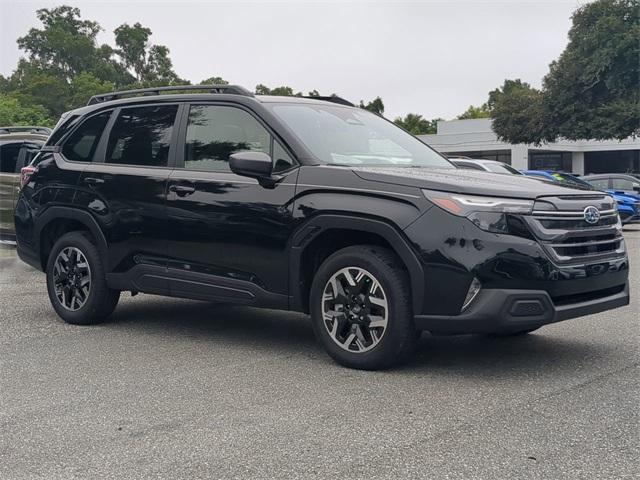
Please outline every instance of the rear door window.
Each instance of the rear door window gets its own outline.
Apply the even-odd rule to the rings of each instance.
[[[160,106],[150,106],[122,108],[109,134],[105,162],[113,164],[159,167],[164,167],[168,166],[169,153],[175,120],[178,109],[178,105],[162,105]]]
[[[640,186],[640,183],[636,183],[628,179],[622,178],[613,178],[612,181],[613,189],[620,191],[631,191],[634,189],[634,185]]]
[[[17,143],[13,143],[5,144],[0,146],[0,173],[17,173],[16,170],[19,156],[22,146],[22,142]]]

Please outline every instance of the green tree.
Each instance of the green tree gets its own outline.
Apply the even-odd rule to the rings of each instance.
[[[71,94],[67,108],[69,109],[75,106],[86,104],[90,98],[94,95],[102,93],[107,93],[116,90],[116,87],[113,83],[102,81],[90,73],[81,73],[74,78],[71,84]]]
[[[149,39],[153,31],[137,22],[132,26],[125,23],[114,30],[117,48],[115,52],[122,60],[124,66],[131,72],[139,83],[161,81],[168,84],[179,83],[180,79],[173,70],[172,62],[169,56],[169,50],[166,46],[149,44]]]
[[[48,114],[44,107],[39,105],[22,105],[18,98],[8,95],[0,94],[0,125],[5,126],[30,125],[39,126],[53,126],[55,122]]]
[[[205,85],[227,85],[230,83],[222,78],[222,77],[213,76],[201,81],[200,84]]]
[[[471,119],[486,118],[490,117],[490,112],[487,102],[477,107],[470,105],[466,111],[457,117],[457,119]]]
[[[29,61],[32,65],[42,71],[63,77],[70,81],[74,76],[87,71],[101,71],[103,75],[108,75],[112,77],[106,80],[122,80],[126,82],[126,78],[115,78],[126,74],[111,57],[113,50],[107,45],[97,46],[96,38],[101,29],[97,22],[80,19],[80,9],[73,7],[61,6],[50,9],[39,9],[36,13],[37,18],[41,21],[43,28],[31,28],[27,34],[17,40],[18,46],[27,53]]]
[[[294,93],[293,87],[285,86],[276,87],[272,89],[263,84],[258,84],[255,89],[255,94],[260,95],[288,96],[303,96],[302,92]]]
[[[560,136],[569,139],[622,139],[640,132],[640,2],[636,0],[600,0],[577,9],[573,16],[573,25],[569,33],[569,44],[558,60],[551,64],[549,74],[544,78],[543,89],[544,105],[547,119],[554,128],[545,133],[546,140]]]
[[[580,7],[573,15],[568,45],[557,61],[551,63],[549,72],[544,78],[541,92],[526,85],[503,85],[502,91],[495,94],[493,104],[490,99],[494,129],[501,139],[511,142],[538,143],[545,141],[553,141],[560,137],[570,139],[620,139],[640,134],[640,20],[640,2],[636,0],[598,0]]]
[[[403,117],[397,117],[394,121],[395,124],[415,135],[432,134],[437,133],[437,122],[441,120],[440,118],[431,120],[423,118],[422,115],[410,113]]]
[[[543,104],[542,92],[517,78],[516,80],[505,80],[503,86],[490,92],[488,104],[491,111],[493,129],[501,139],[511,143],[539,143],[544,139],[545,115]]]
[[[359,106],[359,107],[367,110],[382,116],[384,115],[384,104],[381,98],[379,96],[366,104],[361,100]]]

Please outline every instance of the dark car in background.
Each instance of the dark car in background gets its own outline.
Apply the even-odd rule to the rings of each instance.
[[[580,177],[584,180],[600,190],[604,190],[619,193],[630,196],[634,196],[640,200],[640,179],[637,175],[627,174],[598,174],[596,175],[588,175]]]
[[[20,174],[22,167],[27,166],[45,143],[51,131],[48,127],[21,126],[12,126],[8,127],[0,127],[0,243],[15,243],[15,238],[13,212],[20,186]]]

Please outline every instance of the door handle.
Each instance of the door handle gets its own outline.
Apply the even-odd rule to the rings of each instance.
[[[195,192],[195,188],[191,186],[183,185],[173,184],[169,186],[169,191],[175,193],[179,196],[183,197],[191,194]]]
[[[105,180],[100,178],[91,177],[87,177],[83,180],[85,184],[93,185],[104,184],[105,182]]]

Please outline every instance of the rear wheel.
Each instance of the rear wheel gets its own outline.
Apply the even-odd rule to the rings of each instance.
[[[387,368],[407,360],[413,352],[418,338],[412,316],[409,279],[401,263],[393,253],[386,249],[375,246],[356,246],[343,249],[330,256],[318,269],[311,288],[311,313],[315,334],[330,356],[337,362],[347,367],[370,370]]]
[[[50,300],[57,314],[67,323],[83,325],[95,324],[104,321],[114,310],[118,302],[120,294],[118,290],[109,289],[106,283],[104,268],[97,248],[83,232],[72,232],[62,236],[54,245],[49,256],[46,269],[47,279],[47,288]]]

